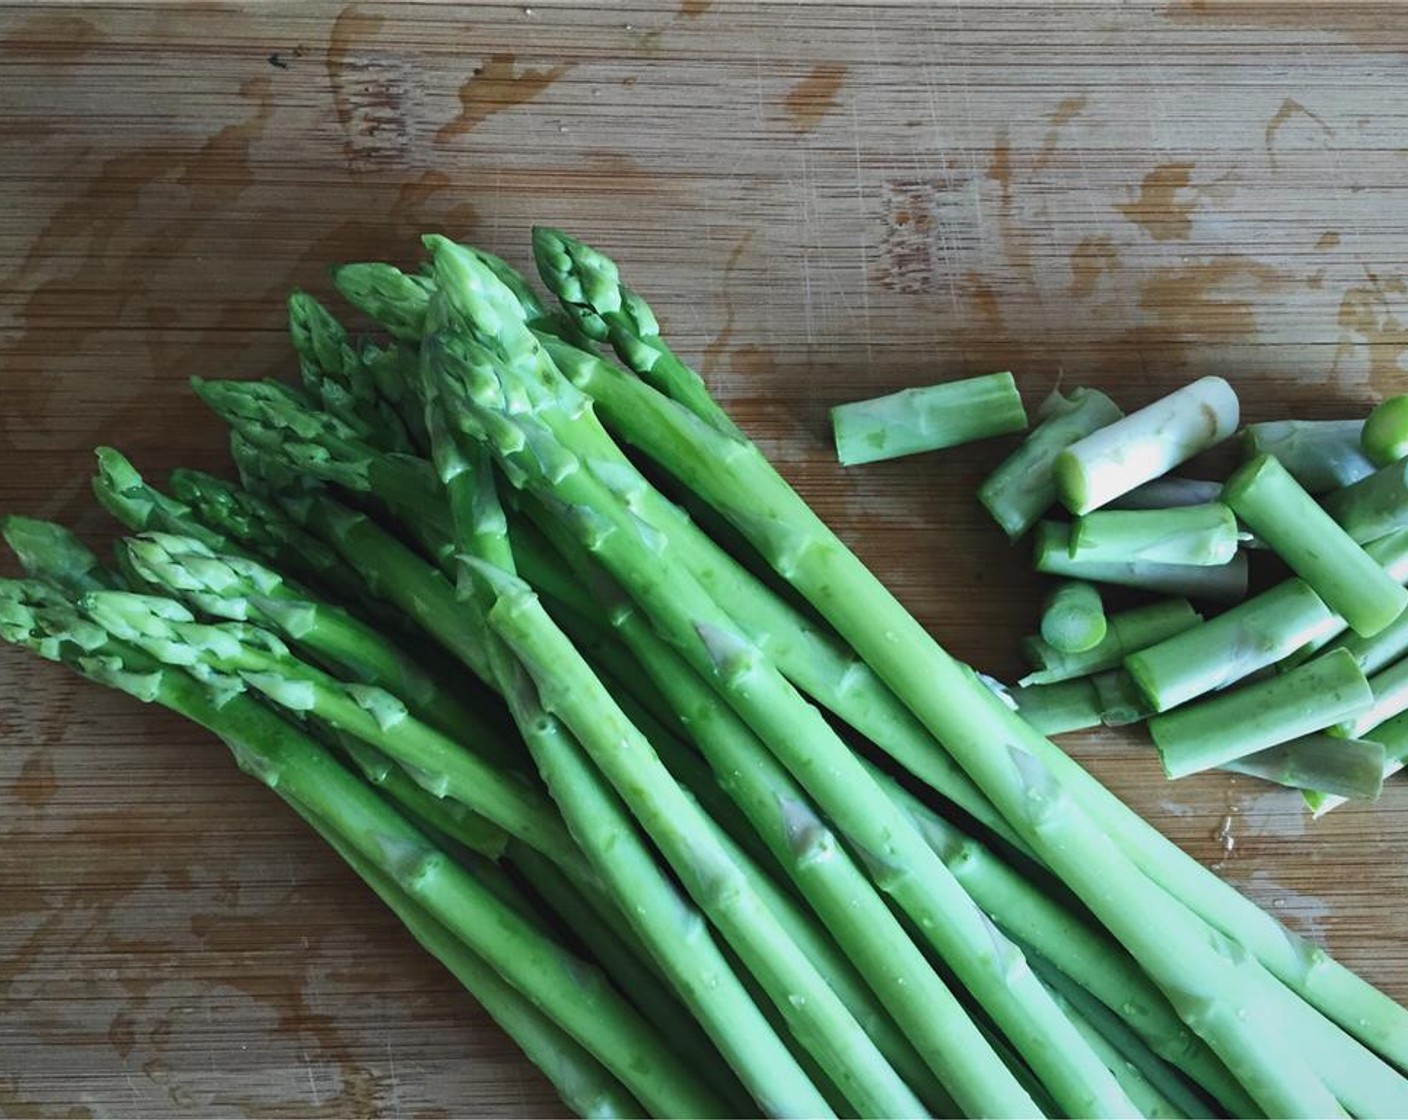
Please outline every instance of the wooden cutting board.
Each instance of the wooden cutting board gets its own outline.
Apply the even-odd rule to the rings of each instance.
[[[1004,677],[1016,674],[1015,640],[1032,627],[1038,585],[971,497],[1005,442],[843,472],[827,447],[827,406],[904,386],[1010,367],[1033,405],[1057,382],[1100,385],[1131,407],[1203,373],[1231,378],[1251,419],[1361,415],[1380,394],[1401,391],[1408,343],[1408,149],[1403,146],[1408,27],[1395,6],[1202,3],[1134,5],[556,5],[127,4],[120,9],[0,7],[0,509],[63,519],[101,540],[110,530],[87,494],[91,447],[112,442],[154,474],[179,463],[222,469],[221,428],[188,393],[186,377],[290,374],[281,300],[294,284],[326,296],[328,263],[363,258],[415,261],[418,232],[441,229],[526,264],[530,223],[560,224],[611,251],[664,317],[669,334],[813,503],[953,651]],[[275,799],[237,775],[224,750],[180,722],[4,648],[0,661],[0,1114],[25,1116],[557,1114],[561,1106],[469,1001]],[[1200,859],[1399,998],[1408,997],[1404,880],[1408,865],[1408,783],[1396,782],[1379,804],[1307,822],[1295,795],[1223,775],[1165,783],[1141,734],[1106,733],[1071,743],[1104,780]]]

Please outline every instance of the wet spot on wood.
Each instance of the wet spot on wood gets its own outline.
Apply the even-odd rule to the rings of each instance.
[[[491,55],[459,88],[460,114],[441,128],[435,136],[436,143],[444,143],[474,128],[492,115],[533,100],[572,68],[572,63],[560,64],[547,69],[518,68],[515,55],[505,52]]]
[[[1381,396],[1401,394],[1408,385],[1408,298],[1408,282],[1403,277],[1383,278],[1369,271],[1367,283],[1348,287],[1342,297],[1337,316],[1341,339],[1336,351],[1334,366],[1337,372],[1346,358],[1361,357],[1370,387]]]
[[[1040,171],[1047,167],[1055,157],[1058,151],[1063,127],[1078,116],[1088,104],[1088,96],[1082,95],[1063,99],[1047,117],[1050,126],[1044,138],[1040,149],[1032,162],[1032,171]]]
[[[1146,340],[1197,340],[1203,338],[1243,338],[1257,335],[1258,324],[1254,308],[1257,297],[1288,287],[1295,279],[1287,273],[1250,258],[1231,255],[1159,270],[1139,285],[1139,307],[1153,317],[1155,324],[1143,330]]]
[[[996,141],[992,149],[986,174],[988,180],[998,184],[1004,204],[1009,203],[1011,194],[1012,168],[1011,146],[1009,136],[1004,128]]]
[[[11,793],[19,802],[32,808],[40,808],[49,803],[57,792],[58,784],[51,756],[47,750],[41,750],[30,756],[24,764],[17,779],[11,787]]]
[[[338,120],[344,134],[344,153],[353,171],[365,171],[394,166],[406,161],[411,142],[410,120],[420,102],[422,84],[412,64],[399,55],[376,48],[375,41],[386,19],[363,12],[356,4],[343,9],[333,24],[327,52],[326,67]]]
[[[1111,237],[1096,234],[1082,239],[1071,253],[1070,260],[1072,280],[1069,290],[1071,297],[1084,298],[1093,293],[1100,278],[1116,270],[1118,263],[1118,255]]]
[[[48,65],[76,62],[103,39],[97,27],[87,19],[75,14],[57,14],[33,15],[0,40],[0,51],[13,52],[34,59],[41,59]]]
[[[698,18],[708,11],[712,4],[712,0],[681,0],[679,11],[680,17],[691,19]]]
[[[1292,98],[1286,98],[1266,125],[1264,136],[1264,145],[1272,169],[1277,167],[1277,147],[1278,137],[1282,130],[1297,118],[1303,118],[1314,125],[1323,136],[1332,135],[1332,131],[1321,117]]]
[[[1161,165],[1143,177],[1138,198],[1128,203],[1119,204],[1115,207],[1131,222],[1139,226],[1155,241],[1187,239],[1192,228],[1192,212],[1197,203],[1197,193],[1188,193],[1194,164],[1180,162]]]
[[[727,258],[720,287],[723,297],[725,310],[724,321],[719,331],[704,349],[701,359],[701,372],[706,374],[715,371],[732,338],[736,310],[730,292],[730,283],[744,254],[747,250],[756,234],[756,229],[749,229],[737,242]]]
[[[783,106],[797,131],[804,132],[814,129],[826,115],[839,106],[838,94],[847,72],[846,67],[833,63],[822,63],[814,67],[809,74],[796,84],[784,98]]]
[[[1341,242],[1341,235],[1335,231],[1325,231],[1317,240],[1315,246],[1317,250],[1327,250],[1337,247]]]

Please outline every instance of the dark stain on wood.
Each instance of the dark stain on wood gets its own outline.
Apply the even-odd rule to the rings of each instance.
[[[1050,126],[1043,140],[1041,147],[1032,163],[1032,171],[1040,171],[1046,168],[1055,157],[1058,150],[1063,127],[1078,116],[1088,104],[1089,98],[1085,95],[1064,98],[1047,117]]]
[[[329,38],[325,64],[338,121],[344,135],[343,152],[352,170],[361,172],[399,166],[407,161],[412,141],[409,121],[417,115],[423,86],[412,63],[400,54],[376,47],[375,42],[386,18],[364,12],[355,3],[344,8],[335,20]]]
[[[1075,298],[1086,298],[1093,293],[1101,277],[1115,271],[1118,266],[1118,254],[1112,239],[1104,235],[1092,235],[1082,239],[1071,253],[1070,262],[1072,278],[1068,293]]]
[[[1348,286],[1342,297],[1337,316],[1341,339],[1335,355],[1334,367],[1338,372],[1344,359],[1362,348],[1370,387],[1382,397],[1404,393],[1408,376],[1408,324],[1399,316],[1402,311],[1408,319],[1408,282],[1402,277],[1384,278],[1366,269],[1367,283]]]
[[[435,143],[442,144],[471,130],[494,114],[535,99],[574,66],[570,63],[563,63],[544,70],[517,67],[515,54],[506,52],[492,54],[462,85],[459,90],[460,114],[436,132]]]
[[[714,372],[718,367],[720,359],[727,349],[733,333],[736,310],[730,292],[730,283],[744,254],[750,246],[757,231],[750,228],[737,242],[727,258],[720,287],[723,294],[725,313],[723,325],[711,341],[705,346],[701,359],[701,372],[706,374]]]
[[[1258,329],[1253,297],[1288,287],[1295,279],[1281,270],[1245,256],[1228,255],[1156,271],[1139,285],[1139,307],[1153,317],[1154,324],[1144,330],[1148,338],[1191,340],[1254,337]]]
[[[42,59],[47,65],[59,65],[73,63],[85,55],[103,39],[101,32],[91,21],[73,13],[56,13],[31,16],[0,41],[0,51],[12,52],[30,59]]]
[[[1333,135],[1333,132],[1321,117],[1290,97],[1284,99],[1277,111],[1267,123],[1264,133],[1264,144],[1270,164],[1273,169],[1277,167],[1276,143],[1280,132],[1288,123],[1298,116],[1303,117],[1317,125],[1325,136]]]
[[[21,803],[32,808],[41,808],[49,803],[58,791],[58,784],[52,757],[47,749],[41,749],[30,756],[23,765],[17,779],[11,787],[11,793]]]
[[[797,132],[806,132],[816,128],[823,118],[839,106],[838,94],[847,74],[847,67],[834,63],[822,63],[817,65],[789,91],[783,101],[783,106]]]
[[[1131,222],[1139,226],[1155,241],[1186,240],[1192,229],[1192,212],[1197,202],[1197,193],[1184,194],[1189,188],[1194,164],[1189,162],[1175,162],[1159,166],[1145,175],[1141,182],[1139,196],[1133,202],[1117,204],[1116,208]]]
[[[691,19],[698,18],[707,12],[712,5],[712,0],[681,0],[679,8],[679,15],[684,18]]]
[[[1340,245],[1341,241],[1341,235],[1335,231],[1326,231],[1320,235],[1315,244],[1315,249],[1323,251],[1332,249]]]

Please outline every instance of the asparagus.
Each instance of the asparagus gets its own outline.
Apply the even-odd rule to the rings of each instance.
[[[314,816],[372,864],[602,1063],[652,1112],[724,1116],[732,1111],[679,1062],[590,965],[568,954],[436,850],[379,797],[339,765],[309,737],[267,707],[220,682],[202,683],[116,637],[89,614],[78,615],[60,594],[41,584],[0,581],[0,637],[71,666],[90,678],[170,708],[216,733],[230,748],[241,768]],[[92,597],[121,595],[117,592],[96,592]]]
[[[1003,372],[920,388],[913,388],[877,398],[835,406],[830,411],[838,459],[843,466],[857,465],[956,446],[965,443],[1024,430],[1027,426],[1027,416],[1011,373]]]
[[[1402,770],[1408,762],[1408,713],[1402,713],[1385,721],[1371,731],[1372,741],[1384,746],[1385,756],[1382,777],[1385,782]],[[1344,803],[1348,798],[1326,791],[1306,791],[1304,797],[1315,819]]]
[[[1202,566],[1225,565],[1233,559],[1238,547],[1238,532],[1235,518],[1225,505],[1214,503],[1159,510],[1098,510],[1075,519],[1069,531],[1069,548],[1072,559],[1101,563],[1145,562]]]
[[[17,515],[0,517],[0,533],[17,558],[26,575],[46,580],[75,593],[104,589],[115,589],[121,585],[120,577],[104,568],[100,561],[77,537],[64,527],[55,523]]]
[[[1400,530],[1364,546],[1364,551],[1383,568],[1390,578],[1401,584],[1408,584],[1408,530]],[[1335,621],[1299,650],[1281,663],[1283,668],[1290,668],[1306,660],[1342,636],[1346,638],[1358,636],[1347,634],[1348,626],[1342,617],[1335,616]],[[1379,633],[1385,633],[1392,628],[1392,624]],[[1375,634],[1370,640],[1377,640],[1380,634]]]
[[[1295,652],[1337,624],[1337,618],[1305,581],[1293,577],[1211,619],[1126,655],[1123,663],[1156,711],[1164,711],[1243,679]]]
[[[1264,454],[1243,465],[1226,484],[1225,501],[1255,533],[1267,542],[1356,633],[1369,637],[1385,627],[1408,606],[1408,592],[1394,580],[1323,511],[1277,460]]]
[[[1058,650],[1039,637],[1029,636],[1021,642],[1023,654],[1036,669],[1018,682],[1023,686],[1056,683],[1118,666],[1127,655],[1194,628],[1202,621],[1201,617],[1185,599],[1169,599],[1109,615],[1106,637],[1096,645],[1080,653],[1069,653]]]
[[[145,581],[196,610],[225,620],[257,623],[276,632],[339,670],[344,677],[383,688],[405,702],[412,711],[447,735],[468,737],[479,753],[499,765],[514,768],[522,757],[505,743],[493,726],[417,663],[372,628],[341,609],[286,584],[275,571],[242,557],[220,555],[192,539],[155,532],[124,541],[121,548],[132,568]]]
[[[1223,602],[1240,600],[1246,593],[1248,569],[1245,554],[1238,552],[1228,564],[1207,566],[1136,561],[1106,563],[1071,557],[1070,548],[1070,527],[1063,523],[1044,521],[1037,524],[1034,542],[1034,565],[1038,572],[1075,579],[1126,586],[1156,593]]]
[[[1349,486],[1326,495],[1321,501],[1325,510],[1358,543],[1365,544],[1400,529],[1408,528],[1408,460],[1400,460],[1389,464]]]
[[[1291,984],[1352,1029],[1395,1053],[1408,1039],[1402,1010],[1337,963],[1320,956],[1312,974],[1280,925],[1186,857],[1052,746],[1020,723],[968,672],[950,660],[816,520],[754,448],[711,431],[671,403],[602,362],[578,361],[571,369],[612,425],[731,519],[793,584],[857,646],[937,733],[982,777],[988,791],[1028,838],[1033,836],[1029,814],[1016,773],[1006,772],[989,747],[994,740],[1022,743],[1022,757],[1037,759],[1037,774],[1050,768],[1074,795],[1074,803],[1063,802],[1055,820],[1073,819],[1081,833],[1075,848],[1083,857],[1058,855],[1067,874],[1081,882],[1081,895],[1110,898],[1112,871],[1136,901],[1139,922],[1128,922],[1128,901],[1121,913],[1101,913],[1100,919],[1139,946],[1141,959],[1178,989],[1182,982],[1171,979],[1190,968],[1187,952],[1170,953],[1170,944],[1205,945],[1206,930],[1157,888],[1142,910],[1150,882],[1122,865],[1131,854],[1178,897],[1186,898],[1216,924],[1230,928]],[[1198,1020],[1202,1029],[1228,1038],[1227,1061],[1239,1067],[1269,1107],[1309,1107],[1333,1111],[1313,1071],[1298,1067],[1289,1082],[1276,1073],[1286,1056],[1271,1024],[1249,1036],[1228,1023]],[[1212,960],[1205,963],[1215,973],[1238,972],[1253,989],[1265,983],[1255,968]],[[1121,847],[1110,853],[1083,816],[1094,811],[1102,825],[1118,836]],[[1227,998],[1227,991],[1200,985],[1214,1008]],[[1147,940],[1151,912],[1157,912],[1155,945]],[[1192,979],[1205,982],[1208,975],[1200,962],[1193,968]],[[1188,994],[1179,997],[1191,1015]]]
[[[1382,723],[1408,709],[1408,658],[1391,664],[1367,679],[1371,692],[1371,702],[1368,707],[1353,713],[1345,713],[1345,717],[1332,728],[1333,734],[1347,738],[1362,738]],[[1343,650],[1330,652],[1324,657],[1349,656]],[[1308,664],[1312,665],[1323,659],[1318,658]]]
[[[1138,510],[1158,510],[1198,505],[1219,501],[1222,491],[1222,484],[1217,482],[1167,475],[1151,480],[1107,503],[1109,509]]]
[[[419,397],[416,374],[419,364],[418,348],[402,340],[392,340],[389,345],[381,346],[364,341],[359,354],[360,361],[381,397],[393,406],[414,448],[422,454],[428,450],[428,436],[424,426],[424,406]]]
[[[1385,750],[1379,743],[1315,733],[1224,763],[1221,768],[1235,773],[1262,778],[1283,786],[1364,800],[1376,800],[1380,794],[1384,780]]]
[[[1055,459],[1069,445],[1120,418],[1124,414],[1106,395],[1094,389],[1076,388],[1066,397],[1055,389],[1036,412],[1037,425],[1023,442],[979,487],[978,498],[1013,541],[1021,538],[1058,499],[1052,470]]]
[[[1243,449],[1248,460],[1265,454],[1275,457],[1310,494],[1322,494],[1354,483],[1374,472],[1375,464],[1360,447],[1363,422],[1356,420],[1330,421],[1292,421],[1252,423],[1243,431]]]
[[[1349,655],[1339,650],[1283,674],[1239,688],[1203,702],[1154,717],[1148,724],[1167,776],[1173,779],[1217,766],[1307,734],[1368,709],[1373,699],[1367,680]]]
[[[801,700],[767,659],[736,633],[733,623],[682,569],[666,583],[668,544],[654,526],[643,525],[593,473],[582,469],[558,435],[579,425],[581,415],[566,384],[550,386],[562,403],[553,404],[535,382],[542,370],[523,370],[472,342],[463,349],[474,369],[468,376],[476,425],[489,436],[510,477],[547,496],[570,516],[579,538],[624,583],[658,628],[665,627],[677,647],[725,696],[845,833],[880,863],[913,869],[909,875],[878,875],[880,887],[889,891],[998,1017],[1056,1096],[1074,1110],[1121,1112],[1131,1107],[1114,1081],[1043,990],[1033,990],[1025,970],[1007,971],[1007,982],[994,984],[992,930],[915,831],[881,794],[818,712]],[[532,415],[502,408],[500,400],[542,391]],[[514,352],[532,360],[537,348],[530,335]],[[515,344],[511,321],[495,323]],[[825,766],[810,760],[816,750],[825,750]]]
[[[406,274],[390,265],[375,263],[353,263],[335,267],[332,271],[333,284],[348,302],[364,310],[371,306],[378,308],[374,316],[379,324],[395,337],[416,344],[424,333],[424,321],[432,284],[425,278]]]
[[[1348,651],[1366,675],[1377,673],[1408,653],[1408,612],[1404,612],[1387,627],[1371,637],[1364,638],[1352,633],[1342,634],[1325,645],[1326,649],[1342,648]]]
[[[239,552],[242,548],[229,540],[220,532],[205,525],[190,507],[163,494],[148,484],[128,459],[115,449],[100,446],[95,452],[98,470],[92,481],[93,490],[100,504],[123,526],[134,532],[158,530],[190,537],[214,549]]]
[[[1363,426],[1359,439],[1364,452],[1374,463],[1386,465],[1408,456],[1408,396],[1395,396],[1382,401],[1373,409]]]
[[[1153,711],[1127,672],[1115,670],[1053,683],[1014,687],[1007,690],[1021,716],[1035,729],[1046,735],[1054,735],[1103,725],[1115,727],[1137,722],[1147,717]]]
[[[1108,625],[1099,591],[1093,585],[1078,581],[1063,581],[1056,586],[1046,599],[1040,623],[1041,638],[1051,647],[1063,653],[1081,653],[1098,645],[1106,636]]]
[[[1070,445],[1055,459],[1054,472],[1059,498],[1073,514],[1085,514],[1162,475],[1199,452],[1227,438],[1236,429],[1239,413],[1237,396],[1231,386],[1221,378],[1205,377],[1184,387]]]
[[[715,693],[630,604],[621,588],[592,564],[586,552],[560,524],[544,517],[544,530],[590,588],[639,665],[664,694],[723,787],[873,988],[909,1039],[966,1112],[1019,1112],[1033,1108],[941,981],[813,807],[810,799],[739,717],[717,701]],[[899,1071],[907,1064],[900,1050],[875,1028],[868,1028]],[[921,1090],[920,1079],[905,1073],[912,1086]]]

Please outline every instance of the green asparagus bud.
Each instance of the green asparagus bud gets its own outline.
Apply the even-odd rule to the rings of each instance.
[[[424,332],[424,319],[433,285],[423,278],[404,273],[390,264],[373,262],[348,264],[333,268],[333,284],[348,302],[368,315],[397,338],[417,343]]]
[[[29,577],[49,581],[68,591],[76,593],[121,586],[120,578],[103,566],[96,556],[74,534],[59,524],[17,515],[0,518],[0,533],[17,558],[22,568]]]

